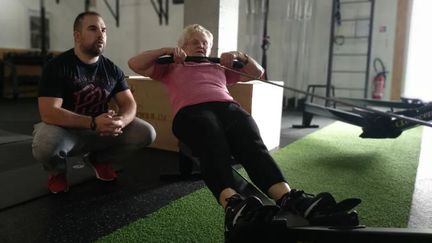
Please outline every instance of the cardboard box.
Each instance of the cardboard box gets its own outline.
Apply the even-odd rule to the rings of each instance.
[[[143,77],[134,77],[128,79],[128,82],[137,104],[137,117],[141,118],[152,124],[156,131],[156,139],[150,147],[173,151],[178,151],[178,141],[171,131],[171,126],[173,119],[172,110],[170,106],[167,92],[163,84],[158,81]]]
[[[258,81],[249,81],[251,82],[238,83],[229,87],[229,91],[234,98],[247,112],[251,113],[257,124],[264,142],[269,150],[278,148],[280,140],[283,89],[279,87]],[[172,151],[178,151],[178,141],[172,133],[171,129],[173,118],[172,110],[170,106],[167,92],[163,84],[158,81],[149,78],[132,76],[127,79],[137,104],[137,116],[149,122],[155,127],[157,134],[156,141],[149,147]],[[280,81],[277,81],[278,84],[284,84]]]

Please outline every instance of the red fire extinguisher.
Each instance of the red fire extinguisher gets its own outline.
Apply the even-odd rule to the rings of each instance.
[[[373,85],[372,98],[375,99],[381,100],[384,96],[384,90],[385,86],[386,76],[387,70],[386,72],[385,67],[381,59],[377,58],[375,58],[374,63],[374,67],[376,74],[373,80]],[[379,72],[377,68],[377,63],[379,63],[381,67],[381,69]]]

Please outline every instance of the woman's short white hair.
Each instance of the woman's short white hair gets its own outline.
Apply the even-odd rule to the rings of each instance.
[[[202,33],[207,36],[207,37],[209,41],[209,47],[211,47],[213,43],[213,36],[211,32],[202,26],[198,24],[191,24],[193,25],[186,26],[183,30],[182,34],[178,40],[178,47],[183,47],[185,43],[189,40],[192,33],[196,33],[197,32]]]

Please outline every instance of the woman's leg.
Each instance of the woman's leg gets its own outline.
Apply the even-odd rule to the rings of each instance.
[[[226,201],[225,199],[230,197],[236,193],[233,189],[235,185],[233,175],[231,171],[231,152],[225,134],[225,128],[214,112],[214,108],[225,103],[207,103],[198,105],[187,107],[178,112],[173,122],[173,132],[178,138],[192,150],[192,153],[200,159],[201,172],[204,180],[209,189],[221,205],[225,207]]]
[[[263,141],[260,135],[259,130],[253,118],[238,106],[234,104],[229,107],[229,110],[223,113],[232,122],[227,133],[233,154],[236,160],[243,165],[251,179],[262,191],[267,193],[272,198],[277,200],[290,191],[290,188],[278,166],[270,154]],[[236,114],[231,116],[230,113]],[[235,116],[235,120],[231,118]]]

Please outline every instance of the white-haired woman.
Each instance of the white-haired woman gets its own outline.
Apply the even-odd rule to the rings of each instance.
[[[279,205],[283,204],[296,205],[298,211],[307,210],[310,204],[317,208],[326,203],[327,194],[321,194],[317,197],[311,196],[295,189],[291,190],[287,182],[263,142],[256,124],[250,114],[243,110],[228,92],[227,85],[233,84],[240,81],[247,81],[251,79],[241,75],[237,72],[230,71],[235,60],[242,62],[245,66],[238,70],[249,75],[246,76],[260,78],[264,73],[263,68],[251,57],[244,53],[237,51],[226,52],[221,54],[219,64],[207,62],[185,62],[186,57],[193,56],[208,57],[213,43],[213,37],[212,33],[200,25],[195,24],[185,27],[176,47],[169,47],[145,51],[130,59],[128,63],[130,68],[137,73],[163,82],[167,89],[174,114],[172,129],[177,138],[191,149],[193,154],[199,158],[201,171],[204,181],[219,203],[225,210],[225,231],[227,236],[236,223],[235,219],[262,205],[261,201],[255,197],[244,198],[235,190],[237,186],[233,177],[231,166],[232,157],[243,166],[253,182]],[[171,55],[174,62],[170,64],[159,64],[157,59],[165,55]],[[303,204],[293,203],[294,200]]]

